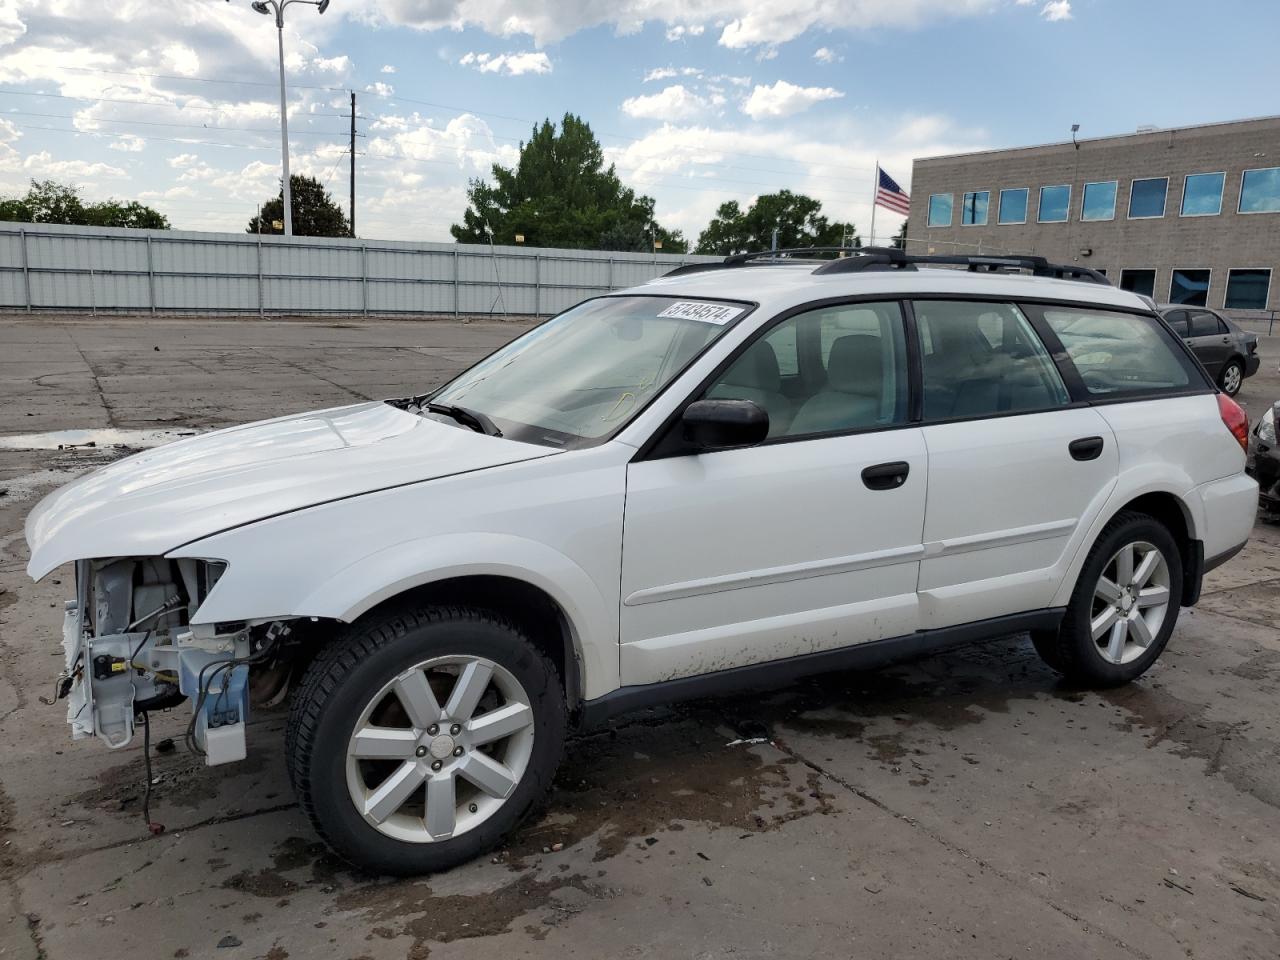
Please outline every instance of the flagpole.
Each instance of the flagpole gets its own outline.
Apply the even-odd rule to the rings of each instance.
[[[873,188],[871,214],[871,221],[869,241],[868,246],[875,246],[875,232],[874,234],[876,211],[876,201],[878,194],[880,170],[877,157],[875,165],[875,171],[873,181]]]

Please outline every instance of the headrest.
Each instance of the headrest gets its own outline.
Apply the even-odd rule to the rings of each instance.
[[[753,388],[768,392],[776,393],[781,391],[781,377],[779,364],[774,350],[771,344],[762,339],[751,345],[727,372],[723,382],[727,385]]]
[[[828,381],[831,388],[841,392],[877,396],[881,393],[883,376],[881,337],[862,333],[842,336],[833,343],[828,360]]]

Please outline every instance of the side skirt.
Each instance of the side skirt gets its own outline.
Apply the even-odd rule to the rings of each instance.
[[[655,683],[622,687],[603,696],[583,703],[579,717],[579,727],[591,728],[628,712],[686,700],[780,687],[801,678],[821,673],[872,668],[986,640],[992,640],[1027,631],[1053,630],[1057,628],[1065,612],[1063,608],[1050,608],[915,633],[904,637],[883,639],[841,648]]]

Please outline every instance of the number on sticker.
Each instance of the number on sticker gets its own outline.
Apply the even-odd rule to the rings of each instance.
[[[703,302],[681,301],[673,304],[657,315],[661,318],[674,318],[705,322],[721,325],[728,323],[743,313],[743,308],[720,304]]]

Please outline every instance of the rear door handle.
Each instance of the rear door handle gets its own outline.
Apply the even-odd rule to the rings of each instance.
[[[1078,461],[1090,461],[1098,458],[1104,449],[1104,441],[1102,437],[1095,436],[1075,440],[1070,443],[1068,448],[1072,458]]]
[[[908,476],[910,468],[908,462],[896,461],[868,466],[861,471],[862,480],[867,488],[873,490],[889,490],[898,488],[904,484]]]

